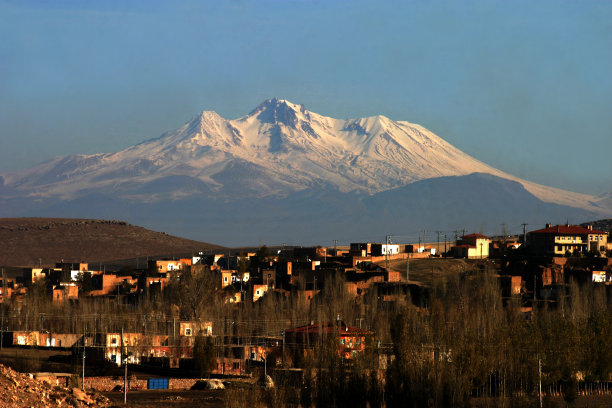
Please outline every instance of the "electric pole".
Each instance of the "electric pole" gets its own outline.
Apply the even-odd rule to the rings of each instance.
[[[391,236],[389,235],[386,236],[385,257],[387,272],[390,268],[389,251],[389,249]]]
[[[526,226],[529,224],[525,223],[520,224],[523,226],[523,245],[525,248],[526,244]]]
[[[448,252],[447,251],[447,236],[448,235],[444,234],[444,253]]]
[[[85,365],[86,351],[85,353],[86,347],[86,334],[84,330],[83,341],[82,360],[82,390],[85,391]]]
[[[542,375],[541,366],[541,358],[538,358],[538,364],[539,382],[539,404],[540,408],[542,408],[543,403],[542,398],[542,390],[541,373]]]
[[[120,337],[121,344],[121,349],[120,347],[121,354],[121,360],[124,366],[124,399],[123,397],[124,406],[127,402],[127,350],[124,350],[124,330],[122,327],[121,332],[121,339]]]

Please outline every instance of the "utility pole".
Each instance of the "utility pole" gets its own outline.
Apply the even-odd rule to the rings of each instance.
[[[448,235],[444,234],[444,251],[446,254],[447,250],[447,236]]]
[[[526,226],[529,224],[525,223],[520,224],[523,226],[523,245],[525,248],[526,244]]]
[[[539,382],[539,404],[540,408],[542,408],[543,404],[542,397],[542,386],[541,377],[542,373],[541,368],[541,358],[538,358],[538,364]]]
[[[282,342],[283,340],[282,347],[282,366],[284,369],[285,365],[285,331],[283,328],[282,333]]]
[[[3,266],[2,269],[2,306],[1,304],[2,310],[2,320],[0,323],[0,332],[1,330],[0,339],[0,350],[3,349],[4,326],[4,314],[7,295],[6,296],[7,287],[5,279],[5,270]]]
[[[439,256],[440,250],[440,231],[437,231],[437,252]]]
[[[385,256],[386,266],[387,272],[390,268],[389,251],[389,249],[391,236],[387,234],[386,239]]]
[[[122,327],[121,332],[121,356],[122,362],[124,365],[124,396],[123,400],[124,406],[127,402],[127,350],[124,350],[124,330]]]
[[[334,256],[338,256],[337,253],[337,244],[338,240],[336,239],[333,240],[334,244]]]
[[[86,347],[86,334],[84,330],[83,341],[82,360],[82,390],[85,391],[85,365],[86,351],[85,353]]]

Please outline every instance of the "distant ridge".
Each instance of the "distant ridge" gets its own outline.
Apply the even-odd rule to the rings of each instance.
[[[0,217],[74,217],[108,219],[120,218],[137,225],[231,246],[252,245],[258,242],[303,244],[335,239],[355,240],[366,233],[384,236],[392,232],[404,236],[426,228],[451,231],[456,229],[497,230],[501,222],[510,225],[556,223],[570,220],[574,223],[612,217],[612,192],[595,196],[566,191],[520,179],[468,155],[420,125],[403,121],[395,121],[381,115],[350,119],[337,119],[309,111],[302,105],[275,98],[264,101],[248,114],[236,119],[225,119],[213,111],[203,111],[178,128],[118,152],[58,157],[34,167],[13,173],[0,175]]]
[[[96,262],[112,260],[186,253],[208,249],[222,248],[217,245],[185,239],[131,225],[123,221],[61,218],[0,218],[0,266],[53,266],[57,262]]]

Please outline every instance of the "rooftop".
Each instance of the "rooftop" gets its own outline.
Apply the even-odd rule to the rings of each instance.
[[[532,231],[529,233],[542,234],[550,234],[573,235],[599,234],[608,234],[604,231],[590,229],[575,225],[557,225],[555,226],[551,226],[543,229]]]

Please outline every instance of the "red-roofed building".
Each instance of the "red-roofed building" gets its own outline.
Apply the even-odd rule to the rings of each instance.
[[[352,358],[365,349],[366,338],[373,335],[373,332],[346,325],[342,320],[337,322],[328,322],[320,324],[313,324],[302,326],[287,330],[285,334],[288,344],[292,344],[307,349],[332,339],[337,339],[338,343],[338,353],[345,358]]]
[[[560,225],[552,226],[547,223],[546,228],[529,232],[528,235],[528,246],[532,253],[562,256],[568,252],[572,253],[576,251],[581,252],[585,252],[593,250],[603,252],[607,249],[608,233],[604,231],[594,230],[591,226],[585,227],[574,225]]]

